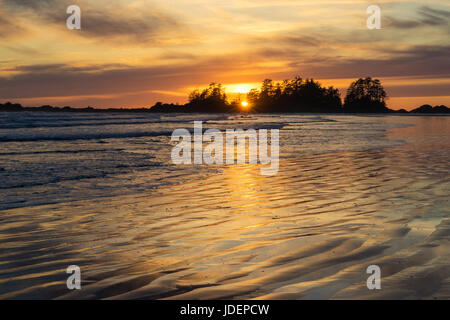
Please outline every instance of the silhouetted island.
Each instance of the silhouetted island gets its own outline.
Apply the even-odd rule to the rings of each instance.
[[[445,114],[450,113],[450,108],[447,107],[443,105],[433,107],[430,105],[427,104],[420,107],[410,111],[412,113],[432,114]]]
[[[158,102],[150,108],[116,108],[100,109],[89,107],[85,108],[57,107],[46,105],[39,107],[27,107],[9,102],[0,105],[0,111],[14,112],[31,111],[56,112],[86,112],[109,113],[119,112],[136,113],[236,113],[244,112],[249,113],[373,113],[377,114],[398,113],[445,114],[450,114],[450,109],[443,105],[433,107],[429,105],[424,105],[409,112],[404,109],[394,110],[387,108],[386,103],[387,95],[380,81],[369,77],[356,80],[348,88],[343,103],[338,89],[331,86],[326,88],[313,79],[303,80],[300,76],[293,79],[277,82],[267,79],[263,81],[260,89],[252,89],[247,95],[246,102],[250,108],[245,108],[239,100],[229,101],[225,91],[221,84],[213,83],[203,90],[195,90],[190,94],[188,103],[183,105]]]

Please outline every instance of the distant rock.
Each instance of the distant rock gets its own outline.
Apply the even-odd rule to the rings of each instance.
[[[447,107],[443,105],[432,107],[431,105],[425,104],[427,105],[422,105],[422,106],[411,111],[409,112],[413,113],[430,114],[450,114],[450,108]]]
[[[407,110],[403,109],[398,109],[400,110],[393,110],[393,113],[405,113],[403,114],[409,113]]]
[[[14,104],[10,102],[8,102],[4,104],[0,104],[0,111],[22,111],[23,109],[21,105],[19,104]]]
[[[436,106],[432,109],[437,113],[450,113],[450,108],[447,107],[443,105],[439,105],[441,106]]]

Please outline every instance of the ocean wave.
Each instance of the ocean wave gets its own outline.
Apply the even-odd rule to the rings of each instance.
[[[168,136],[172,135],[172,131],[161,131],[159,132],[137,132],[115,133],[93,133],[91,134],[87,133],[82,135],[75,133],[73,135],[65,134],[57,136],[54,135],[28,136],[17,137],[7,136],[0,137],[0,142],[25,142],[48,141],[62,141],[85,140],[114,139],[117,138],[134,138],[149,137],[164,136]]]

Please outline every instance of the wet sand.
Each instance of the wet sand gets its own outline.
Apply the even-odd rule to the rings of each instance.
[[[261,176],[258,165],[226,166],[215,175],[200,179],[194,177],[187,183],[161,187],[151,192],[86,201],[5,210],[1,212],[0,237],[0,299],[38,298],[67,299],[435,299],[450,299],[450,192],[449,157],[450,135],[449,119],[431,118],[427,121],[412,118],[415,127],[391,130],[387,134],[389,139],[406,140],[406,145],[376,150],[309,155],[280,160],[279,174],[272,176]],[[68,291],[65,285],[67,265],[78,264],[82,271],[82,290]],[[381,267],[381,290],[368,290],[366,268],[374,264]]]

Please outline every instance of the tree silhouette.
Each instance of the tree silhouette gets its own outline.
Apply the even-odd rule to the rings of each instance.
[[[188,110],[192,112],[228,112],[232,111],[231,106],[227,101],[227,97],[225,92],[221,84],[211,83],[208,88],[201,91],[195,89],[189,96],[189,101],[187,105]]]
[[[344,112],[353,112],[372,113],[389,112],[385,102],[387,98],[386,92],[381,84],[380,80],[368,77],[366,78],[361,78],[353,82],[349,87],[344,102]]]
[[[342,112],[342,106],[339,91],[332,87],[325,88],[318,82],[311,79],[304,80],[300,77],[296,77],[292,80],[285,80],[281,82],[274,82],[269,79],[264,80],[260,90],[252,89],[248,94],[247,98],[252,105],[253,110],[257,112],[325,112]]]

